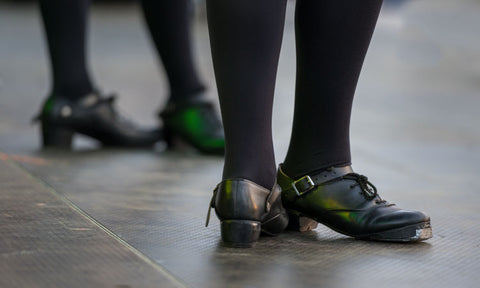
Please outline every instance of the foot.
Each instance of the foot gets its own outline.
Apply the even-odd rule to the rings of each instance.
[[[85,135],[100,141],[105,146],[128,147],[150,147],[161,138],[161,133],[159,129],[152,129],[148,130],[142,129],[124,118],[115,110],[114,106],[115,96],[106,97],[97,93],[93,93],[74,101],[57,96],[52,96],[47,99],[43,106],[40,115],[35,119],[41,122],[43,147],[70,148],[73,135],[77,133]]]
[[[221,233],[223,242],[226,246],[235,247],[253,247],[259,239],[261,232],[270,235],[277,235],[285,229],[288,223],[288,216],[281,202],[281,190],[279,185],[275,184],[271,191],[251,181],[244,179],[237,178],[224,180],[215,188],[208,212],[206,226],[208,226],[211,208],[215,208],[216,213],[221,222]]]
[[[358,239],[382,241],[403,242],[413,242],[426,240],[432,237],[430,218],[422,212],[402,209],[380,198],[375,187],[365,176],[354,173],[350,166],[342,167],[333,167],[315,175],[306,175],[295,181],[286,175],[280,165],[277,177],[278,184],[282,187],[282,201],[290,216],[290,227],[302,231],[306,231],[316,227],[316,222],[320,222],[338,232]]]
[[[174,147],[176,141],[180,140],[192,146],[203,153],[210,154],[223,155],[225,150],[225,142],[223,129],[220,118],[218,117],[213,105],[201,95],[190,99],[185,100],[179,103],[173,102],[168,103],[167,106],[159,115],[163,122],[165,139],[169,148]]]

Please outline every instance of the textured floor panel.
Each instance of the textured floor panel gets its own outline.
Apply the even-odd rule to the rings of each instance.
[[[12,164],[5,161],[0,161],[0,255],[1,259],[0,264],[0,287],[114,287],[118,288],[137,287],[185,287],[182,283],[128,247],[64,202],[47,188]]]
[[[424,202],[430,202],[429,208],[435,237],[426,243],[410,244],[398,244],[357,241],[341,235],[321,226],[317,230],[303,234],[291,232],[275,237],[263,237],[254,249],[233,249],[220,246],[218,220],[214,219],[208,228],[203,227],[211,190],[221,167],[221,160],[209,157],[191,155],[187,156],[176,153],[131,152],[118,150],[83,153],[35,153],[36,157],[47,160],[51,165],[46,167],[24,164],[33,173],[46,181],[130,244],[194,287],[287,287],[297,285],[314,288],[321,283],[330,287],[350,287],[354,282],[357,287],[369,287],[380,281],[388,281],[388,287],[406,287],[421,282],[423,287],[446,287],[453,286],[470,287],[478,280],[480,232],[477,228],[480,221],[480,216],[475,214],[479,197],[462,197],[434,182],[427,182],[432,191],[421,188],[410,187],[409,193],[396,195],[395,201],[419,205]],[[401,186],[403,175],[390,179]],[[412,181],[426,181],[420,177]],[[410,193],[417,196],[412,201]]]

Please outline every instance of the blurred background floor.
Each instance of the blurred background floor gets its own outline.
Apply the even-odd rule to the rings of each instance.
[[[480,183],[477,178],[480,171],[480,37],[480,0],[414,0],[408,1],[389,1],[384,5],[356,93],[351,129],[353,163],[356,170],[368,176],[379,189],[382,197],[403,207],[426,211],[431,215],[434,238],[424,243],[405,245],[356,241],[322,227],[304,234],[288,232],[274,238],[262,238],[255,249],[231,249],[220,246],[217,219],[207,228],[203,227],[212,189],[221,178],[222,158],[204,156],[188,151],[179,152],[163,151],[161,146],[151,151],[105,150],[88,138],[77,138],[74,152],[41,151],[37,128],[29,123],[50,88],[48,61],[37,7],[30,3],[0,2],[0,272],[0,287],[366,287],[478,287],[480,266]],[[137,4],[129,2],[121,4],[95,4],[92,9],[89,49],[92,73],[101,89],[120,92],[119,106],[141,124],[156,124],[155,112],[160,109],[167,93],[165,78],[147,36]],[[288,146],[293,108],[294,60],[293,6],[290,2],[278,75],[274,113],[274,133],[277,162],[282,161]],[[210,97],[216,98],[205,16],[200,2],[195,27],[197,60],[205,80],[210,86]]]

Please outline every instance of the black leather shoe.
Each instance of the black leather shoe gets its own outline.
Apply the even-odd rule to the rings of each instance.
[[[226,179],[216,186],[209,208],[207,217],[206,226],[208,226],[211,208],[215,208],[216,213],[221,222],[221,236],[225,245],[232,247],[253,247],[259,239],[261,232],[270,235],[277,235],[283,231],[288,224],[288,216],[282,205],[281,198],[281,188],[277,183],[271,191],[247,179]]]
[[[290,216],[290,228],[305,231],[316,227],[316,222],[319,222],[338,232],[358,239],[399,242],[413,242],[425,240],[432,237],[430,218],[422,212],[402,209],[380,198],[375,187],[365,176],[353,172],[351,166],[341,167],[334,167],[315,175],[307,175],[295,181],[286,175],[282,170],[282,166],[280,165],[277,177],[278,184],[282,187],[282,201]]]
[[[43,147],[67,148],[71,148],[72,138],[75,133],[83,134],[98,140],[105,146],[126,147],[150,147],[161,138],[161,133],[160,129],[143,130],[120,116],[114,108],[113,104],[115,100],[115,96],[104,97],[95,92],[75,101],[56,96],[50,97],[45,101],[39,116],[35,119],[41,122]]]
[[[221,121],[216,112],[212,103],[204,98],[203,95],[197,95],[181,102],[169,102],[166,107],[159,115],[163,122],[165,139],[169,148],[175,147],[175,142],[179,140],[188,144],[203,153],[219,155],[223,155],[225,151],[225,146],[224,133]]]

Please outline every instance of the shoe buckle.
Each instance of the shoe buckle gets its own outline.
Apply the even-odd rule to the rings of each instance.
[[[292,186],[298,197],[308,192],[312,189],[314,188],[315,184],[309,175],[307,175],[297,180],[292,183]],[[297,186],[298,184],[298,188]]]

